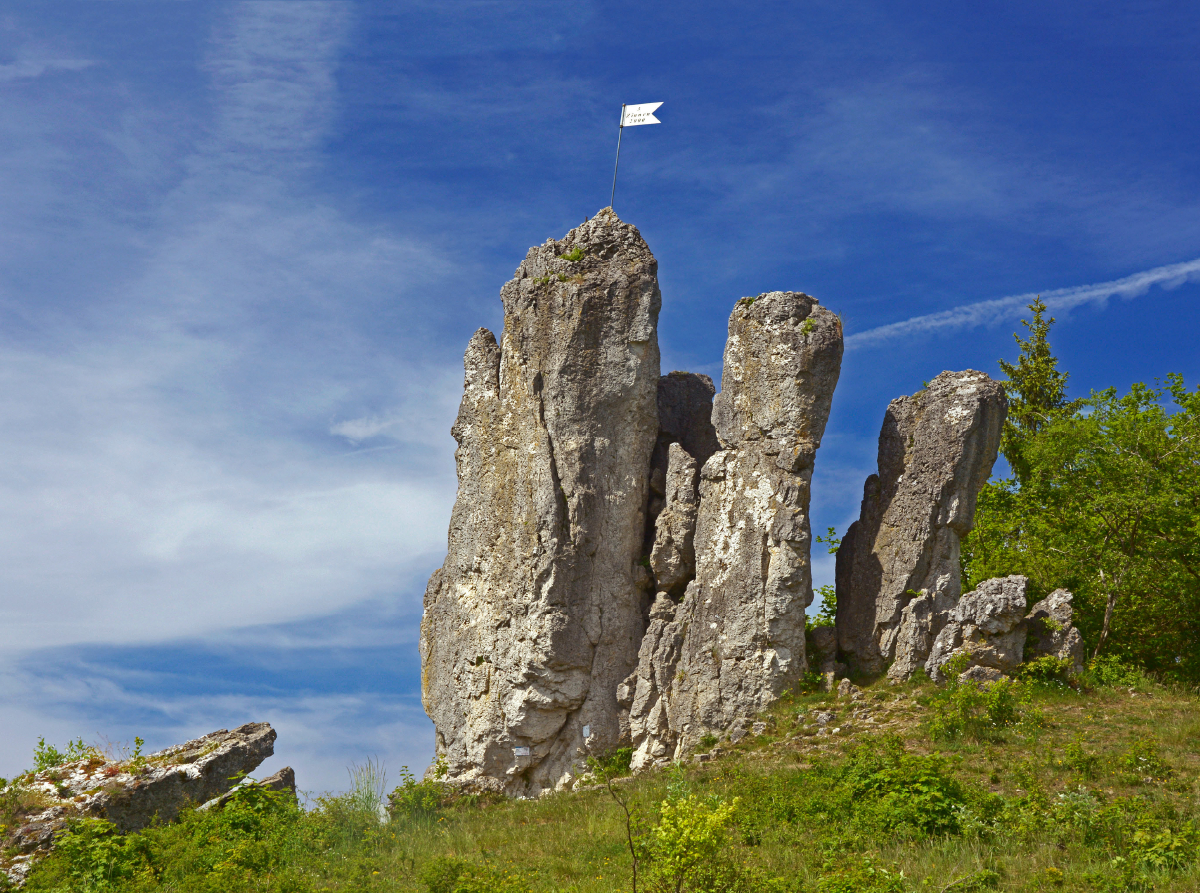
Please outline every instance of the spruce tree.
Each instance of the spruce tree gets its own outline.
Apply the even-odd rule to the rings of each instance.
[[[1016,365],[1000,359],[999,364],[1007,379],[1004,384],[1009,400],[1009,411],[1001,438],[1000,448],[1018,482],[1022,484],[1028,479],[1030,468],[1024,449],[1029,440],[1054,420],[1073,409],[1066,399],[1067,373],[1059,371],[1048,340],[1048,334],[1056,319],[1043,317],[1047,306],[1039,297],[1027,307],[1034,313],[1032,322],[1021,320],[1030,335],[1025,339],[1014,333],[1020,351]]]

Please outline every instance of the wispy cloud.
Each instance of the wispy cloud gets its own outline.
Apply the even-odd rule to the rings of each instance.
[[[322,162],[322,141],[336,123],[336,70],[349,28],[347,3],[237,4],[208,47],[212,117],[175,167],[182,175],[155,197],[159,208],[115,233],[137,262],[87,282],[77,312],[65,313],[43,290],[38,276],[5,276],[6,309],[22,322],[0,334],[0,406],[9,423],[0,434],[0,588],[11,595],[0,603],[0,657],[62,643],[159,641],[308,616],[379,596],[409,603],[442,549],[454,482],[449,429],[462,376],[457,349],[446,358],[413,348],[428,343],[429,308],[410,318],[405,306],[449,266],[436,248],[395,230],[354,220],[319,197],[307,171]],[[345,439],[329,436],[330,420],[373,417],[401,420],[393,452],[347,455]],[[80,230],[110,229],[125,207],[94,208]],[[79,194],[42,194],[33,205],[81,205]],[[102,170],[125,157],[83,155],[79,162]],[[99,266],[103,259],[82,253],[70,259],[83,270]]]
[[[968,304],[936,313],[923,315],[856,333],[846,339],[847,348],[861,348],[916,334],[993,325],[1007,321],[1040,295],[1051,312],[1067,311],[1085,304],[1103,305],[1110,298],[1132,299],[1146,294],[1152,286],[1158,285],[1165,289],[1172,289],[1191,281],[1200,281],[1200,258],[1144,271],[1113,281],[1038,292],[1032,292]]]
[[[27,58],[14,62],[0,65],[0,82],[30,79],[36,78],[48,73],[63,71],[80,71],[90,67],[96,63],[92,60],[78,59]]]

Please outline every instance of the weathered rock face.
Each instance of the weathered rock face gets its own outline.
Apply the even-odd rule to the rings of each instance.
[[[1026,662],[1047,656],[1067,660],[1069,674],[1078,674],[1084,669],[1085,651],[1082,636],[1073,625],[1072,593],[1064,589],[1056,589],[1032,607],[1026,619],[1028,629],[1024,655]]]
[[[664,509],[658,514],[655,524],[655,538],[650,560],[657,590],[679,597],[695,573],[694,536],[699,505],[699,496],[697,487],[699,467],[696,460],[677,442],[669,445],[669,462],[666,476]]]
[[[961,651],[969,654],[969,662],[963,671],[971,667],[991,668],[1007,675],[1015,672],[1022,662],[1027,628],[1025,623],[1027,578],[1020,575],[985,580],[973,591],[963,596],[949,613],[948,620],[937,636],[925,666],[930,677],[938,682],[944,681],[943,666]]]
[[[437,756],[446,761],[450,781],[526,796],[567,783],[587,754],[614,750],[622,734],[616,688],[636,665],[651,581],[641,562],[646,528],[648,469],[659,430],[656,405],[660,371],[656,329],[660,302],[655,260],[638,231],[607,209],[563,238],[532,249],[502,292],[505,328],[500,345],[486,329],[476,333],[466,351],[464,394],[455,428],[459,490],[452,516],[447,560],[428,583],[421,637],[424,704],[435,725]]]
[[[960,539],[972,529],[977,495],[988,477],[997,455],[1000,432],[1008,409],[1003,387],[980,371],[942,372],[923,392],[891,401],[879,439],[878,472],[866,480],[860,518],[850,528],[838,549],[836,567],[838,644],[852,671],[871,676],[886,670],[891,678],[905,679],[926,663],[935,638],[961,594]]]
[[[653,624],[643,644],[637,674],[625,687],[635,691],[630,716],[636,768],[691,748],[705,733],[721,733],[766,705],[805,671],[805,609],[811,601],[809,500],[811,473],[839,373],[843,345],[840,320],[806,294],[775,292],[738,302],[730,319],[721,392],[715,399],[713,416],[722,449],[707,459],[701,472],[700,506],[695,539],[697,574],[669,621],[670,603],[661,604],[661,624]]]
[[[56,837],[73,818],[88,816],[109,820],[125,833],[143,829],[156,819],[170,822],[186,804],[199,805],[231,789],[234,776],[252,771],[272,754],[276,733],[268,723],[249,723],[231,731],[222,730],[137,760],[107,761],[102,756],[66,764],[11,783],[7,790],[19,786],[50,805],[28,815],[3,838],[2,852],[16,855],[0,855],[0,867],[12,882],[22,882],[36,859],[50,850]]]

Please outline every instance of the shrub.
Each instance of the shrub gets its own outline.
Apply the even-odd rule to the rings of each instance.
[[[1061,658],[1050,655],[1045,655],[1021,665],[1019,672],[1019,678],[1024,681],[1045,686],[1057,687],[1061,688],[1066,686],[1070,678],[1071,661],[1067,658]]]
[[[1016,725],[1022,718],[1021,702],[1028,699],[1028,693],[1022,684],[1011,679],[1004,678],[985,686],[958,681],[959,670],[954,665],[963,655],[959,655],[947,665],[944,671],[947,677],[947,684],[933,696],[930,702],[929,734],[937,740],[953,740],[963,737],[981,741],[996,740],[1000,730]]]
[[[1094,687],[1127,687],[1145,683],[1146,678],[1141,671],[1122,662],[1116,656],[1106,655],[1100,655],[1089,661],[1084,672],[1085,681]]]
[[[879,741],[868,741],[854,748],[841,771],[841,787],[852,803],[856,817],[883,831],[909,830],[932,835],[958,832],[960,811],[967,801],[967,790],[946,772],[945,759],[938,757],[907,753],[898,737],[889,736]]]
[[[1141,867],[1155,871],[1172,871],[1182,869],[1195,861],[1197,854],[1197,845],[1200,841],[1200,836],[1190,824],[1181,832],[1177,833],[1166,827],[1157,830],[1141,829],[1134,832],[1131,839],[1129,850],[1132,860]]]
[[[682,891],[728,890],[737,884],[737,868],[723,852],[727,841],[727,829],[740,803],[739,797],[728,803],[719,799],[706,802],[692,794],[681,798],[662,802],[659,822],[650,830],[646,844],[646,861],[648,865],[648,890],[678,893]]]
[[[611,753],[600,757],[589,757],[587,763],[588,767],[594,775],[602,779],[615,778],[630,775],[633,747],[621,747]]]
[[[831,866],[826,866],[824,875],[816,886],[817,893],[906,893],[907,889],[903,872],[898,870],[893,871],[877,866],[873,860],[866,858],[860,863],[835,869]]]
[[[1100,766],[1100,758],[1098,754],[1085,750],[1083,740],[1077,736],[1073,741],[1067,744],[1064,750],[1064,758],[1061,763],[1081,778],[1087,780],[1093,779],[1099,774]]]
[[[1136,739],[1124,752],[1119,759],[1119,764],[1129,776],[1129,780],[1136,782],[1145,779],[1161,781],[1170,777],[1173,770],[1162,760],[1157,742],[1151,738],[1143,736]]]
[[[527,893],[530,889],[520,876],[499,871],[485,864],[481,864],[451,856],[445,856],[432,859],[420,873],[419,878],[429,893]]]
[[[65,752],[60,752],[52,745],[47,745],[44,737],[40,737],[34,751],[34,771],[39,772],[64,764],[87,758],[97,757],[99,754],[95,747],[85,744],[81,738],[69,742]]]
[[[419,780],[405,766],[400,769],[401,783],[388,796],[387,814],[394,820],[401,818],[417,819],[433,817],[452,800],[453,793],[451,787],[439,779],[435,770],[435,778]]]
[[[64,890],[108,891],[118,889],[121,882],[137,875],[150,873],[149,850],[146,839],[137,835],[123,836],[114,824],[101,819],[87,818],[76,821],[57,841],[56,850],[69,884]]]

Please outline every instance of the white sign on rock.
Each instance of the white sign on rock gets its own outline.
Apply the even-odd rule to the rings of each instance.
[[[658,102],[623,106],[621,126],[633,126],[662,123],[652,114],[664,103]]]

